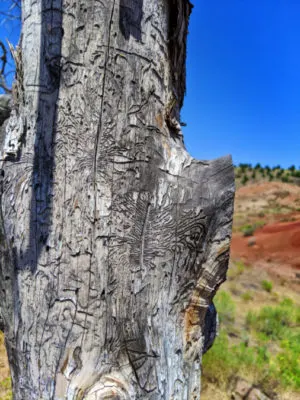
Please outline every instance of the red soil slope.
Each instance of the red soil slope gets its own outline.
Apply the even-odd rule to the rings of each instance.
[[[260,218],[255,218],[255,212],[253,215],[253,210],[258,213],[264,211],[265,213],[262,218],[266,224],[265,226],[255,231],[252,237],[244,237],[237,227],[234,232],[231,247],[231,255],[233,259],[241,259],[247,264],[266,269],[270,272],[276,275],[287,279],[294,284],[300,284],[300,215],[299,208],[300,188],[296,186],[286,185],[278,183],[267,183],[269,184],[244,187],[239,189],[236,198],[236,214],[242,211],[243,215],[247,209],[248,214],[243,221],[254,223]],[[289,213],[282,214],[280,207],[288,207]],[[274,199],[279,213],[270,212],[274,206]]]

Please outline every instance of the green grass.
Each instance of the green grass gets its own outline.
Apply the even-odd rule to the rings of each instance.
[[[293,331],[293,328],[299,328],[300,324],[300,307],[298,307],[293,303],[291,299],[285,299],[277,307],[263,307],[258,313],[248,312],[246,319],[246,323],[247,327],[252,328],[260,337],[267,340],[271,339],[276,340],[281,340],[288,339]]]
[[[265,225],[265,221],[258,221],[253,224],[246,224],[240,227],[240,231],[242,232],[244,237],[252,236],[257,229],[262,227]]]
[[[0,400],[12,400],[13,396],[12,398],[11,384],[11,380],[10,378],[6,378],[0,382]]]
[[[229,325],[234,322],[235,318],[235,312],[236,306],[229,293],[226,292],[221,290],[215,297],[215,298],[214,302],[217,310],[218,310],[218,314],[220,323],[222,323],[226,325]]]
[[[251,379],[267,393],[273,394],[275,389],[300,391],[300,308],[290,299],[285,299],[275,306],[263,307],[256,312],[249,312],[246,317],[243,331],[239,331],[238,342],[233,343],[230,337],[230,325],[235,319],[236,306],[231,296],[226,291],[220,291],[215,298],[215,303],[219,314],[220,324],[220,335],[216,338],[214,346],[203,356],[203,375],[205,379],[214,383],[222,389],[226,390],[231,379],[238,375],[247,379]]]
[[[245,270],[246,266],[245,265],[242,261],[239,261],[234,264],[232,264],[228,270],[227,275],[228,278],[231,279],[237,278],[238,276],[242,275]],[[218,300],[218,297],[217,298]]]
[[[273,289],[273,285],[271,281],[265,280],[264,279],[261,283],[263,289],[268,292],[271,293],[272,289]]]
[[[277,373],[281,376],[282,384],[286,387],[292,387],[296,389],[300,389],[300,362],[299,358],[300,354],[300,333],[291,335],[287,338],[281,341],[281,346],[282,350],[277,356]]]
[[[252,300],[253,298],[253,296],[251,292],[249,291],[247,291],[243,293],[241,297],[242,297],[243,300],[247,302],[248,301]]]
[[[222,330],[213,347],[203,357],[203,374],[206,379],[217,384],[221,388],[225,390],[231,378],[232,379],[237,375],[247,378],[250,376],[260,376],[262,386],[266,386],[272,381],[273,386],[273,381],[270,375],[270,362],[271,356],[265,345],[257,346],[248,346],[248,340],[242,341],[236,345],[231,345],[230,340],[226,331],[227,330]]]

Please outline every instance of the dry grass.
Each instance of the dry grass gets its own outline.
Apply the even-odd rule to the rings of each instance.
[[[218,342],[204,358],[202,400],[215,399],[222,399],[226,400],[231,398],[228,387],[228,383],[232,377],[237,375],[259,386],[270,395],[275,386],[276,400],[300,400],[300,391],[291,391],[289,387],[282,384],[281,375],[262,376],[262,371],[268,371],[267,361],[264,360],[265,354],[276,362],[276,355],[280,352],[289,350],[283,350],[280,341],[271,339],[266,342],[262,343],[255,331],[249,330],[246,324],[247,314],[259,315],[263,308],[269,307],[273,309],[280,308],[283,300],[287,298],[292,299],[295,309],[300,307],[300,292],[295,291],[285,282],[279,280],[272,280],[273,287],[271,292],[264,290],[261,283],[265,280],[271,281],[266,271],[248,267],[240,263],[235,264],[231,263],[227,281],[222,286],[217,296],[216,303],[219,314],[223,315],[223,324],[220,318],[221,331]],[[247,347],[242,347],[245,342]],[[231,311],[232,317],[228,316]]]
[[[5,348],[4,343],[4,336],[2,332],[0,332],[0,400],[11,400],[12,398],[11,386],[10,379],[10,374],[7,357]]]
[[[230,400],[231,398],[231,396],[218,388],[214,385],[210,383],[204,383],[202,389],[201,400]]]

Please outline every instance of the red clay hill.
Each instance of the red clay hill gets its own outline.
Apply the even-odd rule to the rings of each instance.
[[[231,256],[233,260],[242,260],[247,264],[259,268],[267,269],[270,273],[288,281],[293,285],[300,285],[300,186],[292,184],[280,182],[266,182],[262,183],[251,184],[237,189],[235,204],[235,211],[232,242],[231,247]]]

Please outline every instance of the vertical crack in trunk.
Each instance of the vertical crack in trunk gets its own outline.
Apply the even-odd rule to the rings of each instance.
[[[97,129],[95,144],[94,160],[93,171],[93,180],[94,202],[94,213],[92,233],[90,242],[91,246],[89,279],[89,283],[88,285],[89,289],[88,298],[88,305],[90,297],[91,277],[91,272],[94,253],[95,228],[98,217],[97,212],[97,192],[98,158],[99,142],[101,137],[103,122],[103,117],[105,90],[106,83],[107,65],[109,61],[110,53],[111,32],[116,0],[113,1],[109,23],[108,34],[108,40],[105,58],[103,74],[103,81],[101,93],[101,102],[99,119]],[[82,347],[83,343],[85,332],[84,330],[82,337]],[[87,320],[87,316],[86,314],[84,326],[86,326]]]
[[[141,238],[140,255],[140,268],[142,271],[143,273],[144,269],[144,256],[145,242],[145,238],[146,234],[147,224],[149,217],[150,209],[151,205],[149,202],[146,209],[145,218],[143,222],[141,234]]]

